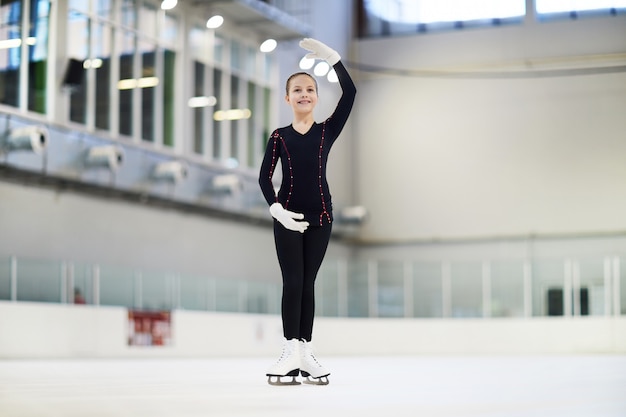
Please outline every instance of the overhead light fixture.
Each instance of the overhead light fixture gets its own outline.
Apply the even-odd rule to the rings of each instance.
[[[214,195],[232,195],[242,190],[243,188],[243,184],[240,178],[235,174],[218,174],[211,179],[208,185],[208,192]]]
[[[121,148],[113,145],[105,145],[101,146],[95,146],[90,148],[87,152],[85,159],[85,167],[102,168],[106,168],[112,171],[116,171],[123,162],[123,152]]]
[[[223,23],[224,22],[224,18],[220,15],[216,14],[207,20],[206,27],[210,29],[216,29],[220,27]]]
[[[39,154],[45,149],[48,141],[48,133],[47,129],[41,126],[25,126],[23,127],[15,128],[5,133],[4,137],[0,137],[0,152],[5,151],[9,152],[14,151],[30,151]]]
[[[188,106],[192,108],[198,108],[215,106],[217,102],[217,101],[216,97],[212,96],[195,96],[197,97],[193,97],[188,100]]]
[[[169,10],[174,8],[177,4],[177,0],[163,0],[161,4],[161,9],[164,10]]]
[[[119,90],[124,90],[136,88],[148,88],[157,86],[159,83],[158,77],[145,77],[138,79],[125,79],[119,80],[117,85]]]
[[[338,77],[334,69],[332,69],[328,72],[327,79],[328,81],[332,83],[337,83],[338,81]]]
[[[325,61],[321,61],[315,66],[314,70],[314,74],[319,77],[325,76],[328,72],[330,68],[329,64]]]
[[[215,112],[213,118],[217,121],[233,120],[248,119],[251,117],[251,111],[248,109],[231,109],[227,110],[219,110]]]
[[[96,69],[102,67],[103,62],[102,59],[98,58],[93,58],[95,59],[87,59],[83,61],[83,68],[85,69],[94,68]]]
[[[19,38],[13,38],[15,39],[1,40],[0,41],[0,49],[8,49],[20,47],[22,44],[22,40]],[[26,44],[30,46],[32,46],[36,44],[36,38],[34,37],[30,37],[26,38]]]
[[[345,207],[339,210],[337,214],[338,221],[343,224],[360,225],[364,223],[367,219],[369,215],[368,210],[363,206],[353,206],[349,207]]]
[[[274,39],[269,39],[265,40],[260,46],[260,51],[264,53],[268,53],[274,51],[277,46],[277,41]]]
[[[177,183],[185,179],[188,175],[188,170],[186,166],[182,163],[178,161],[167,161],[156,164],[153,170],[152,176],[154,180],[160,181],[164,181],[173,183]]]
[[[299,68],[303,70],[307,70],[312,68],[315,62],[315,59],[309,58],[307,58],[306,56],[302,58],[299,63]]]

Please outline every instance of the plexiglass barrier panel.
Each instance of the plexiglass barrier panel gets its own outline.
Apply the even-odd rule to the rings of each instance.
[[[45,302],[59,303],[64,301],[62,293],[64,289],[62,286],[62,263],[53,261],[41,260],[36,260],[24,258],[17,259],[17,275],[19,278],[17,282],[17,300],[22,301]]]
[[[450,265],[450,286],[451,316],[456,318],[477,317],[482,317],[483,297],[483,264],[474,262],[459,262]]]
[[[139,308],[136,304],[136,289],[137,285],[136,280],[137,273],[133,269],[116,267],[99,266],[100,304],[104,305],[121,306],[131,308]]]
[[[577,315],[586,315],[601,316],[610,313],[610,287],[606,285],[610,282],[610,275],[605,277],[605,264],[604,259],[581,259],[574,262],[572,277],[572,314]]]
[[[491,317],[525,317],[524,302],[525,289],[524,284],[524,261],[497,261],[489,263],[490,277],[490,313]]]
[[[503,260],[478,262],[447,262],[365,261],[328,260],[319,271],[316,283],[316,315],[332,317],[405,317],[434,318],[617,315],[626,313],[626,270],[622,267],[626,258],[615,257],[568,259]],[[15,292],[17,301],[26,301],[106,305],[148,310],[169,310],[180,309],[265,314],[281,314],[282,283],[222,279],[90,264],[4,257],[0,258],[0,300],[10,300]]]
[[[532,264],[532,316],[562,316],[565,312],[565,300],[563,294],[565,283],[565,261],[560,259],[547,259],[543,260],[535,260]]]
[[[238,281],[224,280],[216,280],[216,310],[224,312],[238,312],[242,311],[241,301],[242,297],[240,289],[240,284]]]
[[[76,304],[94,304],[94,293],[93,264],[77,263],[70,266],[73,268],[73,302]]]
[[[614,311],[620,312],[618,313],[625,316],[626,312],[626,257],[621,258],[616,258],[615,268],[614,266],[615,285],[616,289],[614,298],[616,306]]]
[[[11,300],[11,258],[7,257],[0,257],[0,300]]]
[[[184,275],[180,277],[180,308],[188,310],[215,310],[215,286],[213,280],[206,277],[196,276],[190,276]]]
[[[377,279],[377,308],[379,317],[405,317],[405,266],[403,262],[395,261],[381,261],[377,263],[377,271],[376,275]]]
[[[429,263],[412,263],[411,268],[413,295],[413,316],[421,318],[439,318],[443,317],[443,308],[442,304],[443,300],[442,279],[442,264],[437,262]]]
[[[361,262],[363,261],[353,263],[348,266],[347,291],[348,305],[348,317],[368,317],[370,313],[369,287],[368,282],[369,277],[368,270],[368,262]]]
[[[322,316],[333,317],[339,316],[339,307],[340,299],[339,293],[340,271],[339,262],[335,260],[331,261],[326,260],[322,266],[316,279],[315,289],[316,299],[316,313]]]
[[[177,307],[178,281],[176,276],[172,274],[153,272],[143,272],[140,274],[136,274],[135,278],[137,286],[141,291],[141,298],[135,302],[135,307],[147,310],[170,310]]]

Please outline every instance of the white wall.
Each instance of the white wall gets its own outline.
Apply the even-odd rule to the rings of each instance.
[[[355,135],[358,149],[356,185],[359,200],[369,208],[372,217],[362,232],[362,240],[379,242],[420,240],[609,232],[626,230],[626,167],[623,157],[626,152],[626,72],[616,74],[510,79],[486,79],[360,74]],[[448,71],[499,71],[533,69],[554,69],[624,65],[626,61],[626,17],[621,17],[480,29],[360,41],[354,45],[358,63],[398,69]]]
[[[175,311],[172,317],[173,345],[164,347],[140,347],[127,345],[128,323],[127,312],[124,308],[5,302],[0,301],[0,359],[35,358],[208,357],[268,356],[273,358],[279,353],[282,334],[279,316]],[[354,319],[318,317],[315,322],[314,343],[320,355],[410,355],[433,354],[568,354],[607,353],[626,354],[626,317],[551,318],[484,320]]]

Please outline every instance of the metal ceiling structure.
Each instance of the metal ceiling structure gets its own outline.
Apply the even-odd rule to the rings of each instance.
[[[299,1],[281,2],[268,2],[257,0],[194,0],[192,5],[199,10],[206,10],[207,18],[214,12],[219,12],[223,17],[236,26],[242,27],[253,30],[266,37],[270,37],[279,40],[284,40],[309,36],[311,29],[309,22],[310,13],[308,3]]]

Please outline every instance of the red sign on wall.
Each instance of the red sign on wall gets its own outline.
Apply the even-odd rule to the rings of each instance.
[[[128,317],[129,322],[128,331],[128,346],[166,346],[171,345],[172,341],[171,332],[171,311],[152,311],[128,310]]]

